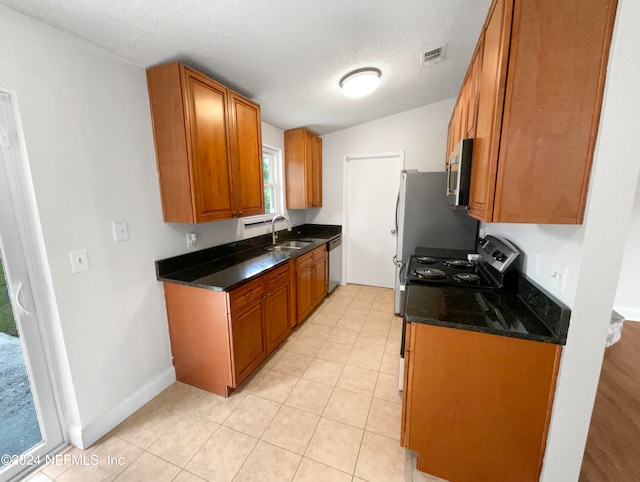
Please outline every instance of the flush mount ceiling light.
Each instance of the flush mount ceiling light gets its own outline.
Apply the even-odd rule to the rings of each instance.
[[[350,97],[363,97],[373,92],[378,86],[380,82],[381,70],[374,68],[362,68],[349,73],[342,78],[339,83],[345,94]]]

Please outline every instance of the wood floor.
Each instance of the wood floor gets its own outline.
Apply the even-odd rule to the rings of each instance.
[[[638,457],[640,456],[640,322],[625,321],[621,341],[606,349],[580,476],[580,482],[635,482],[640,480],[640,465]]]

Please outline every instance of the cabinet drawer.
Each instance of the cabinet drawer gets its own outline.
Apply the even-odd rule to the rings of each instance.
[[[313,265],[313,251],[312,251],[296,259],[296,271],[298,272]]]
[[[281,285],[289,283],[289,266],[287,265],[273,271],[269,273],[265,276],[266,282],[270,291]]]
[[[229,311],[232,312],[257,298],[264,296],[265,290],[263,279],[260,278],[229,292]]]
[[[313,264],[317,264],[317,263],[322,261],[325,260],[326,256],[326,248],[327,247],[324,246],[317,248],[311,253],[312,255]]]

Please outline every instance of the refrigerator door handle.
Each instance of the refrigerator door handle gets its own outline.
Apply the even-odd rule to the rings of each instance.
[[[395,234],[397,231],[398,233],[399,223],[398,217],[399,213],[400,195],[400,191],[399,190],[396,203],[395,218],[395,230],[392,230],[392,234]]]

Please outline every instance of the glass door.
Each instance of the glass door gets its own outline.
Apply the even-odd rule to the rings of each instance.
[[[30,179],[25,150],[16,126],[17,112],[14,98],[7,93],[0,91],[0,342],[0,482],[18,478],[20,474],[32,470],[39,463],[44,463],[46,455],[62,446],[64,442],[52,381],[53,375],[45,350],[48,345],[44,335],[46,331],[38,307],[42,305],[41,291],[31,281],[37,278],[37,261],[33,251],[36,246],[31,221],[36,222],[35,203],[28,195]]]

